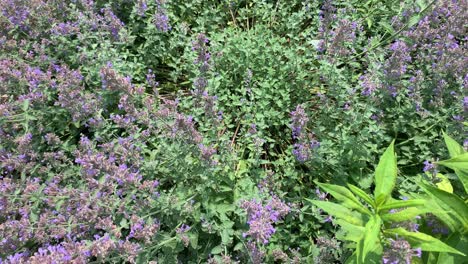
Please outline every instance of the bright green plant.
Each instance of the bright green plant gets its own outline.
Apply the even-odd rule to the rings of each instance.
[[[449,159],[436,162],[436,164],[452,169],[458,177],[464,188],[465,192],[461,197],[453,192],[453,188],[448,180],[442,185],[438,183],[437,188],[426,183],[420,185],[429,196],[426,204],[427,208],[431,209],[431,213],[441,220],[450,231],[450,235],[442,240],[447,244],[459,250],[466,251],[468,247],[468,240],[466,236],[468,232],[468,206],[464,200],[468,191],[468,154],[463,147],[448,135],[444,133],[444,139],[451,158]],[[426,263],[463,263],[462,257],[445,253],[437,253],[433,252],[427,256]],[[437,177],[443,179],[447,179],[447,176],[437,173]]]
[[[386,256],[384,249],[389,242],[396,238],[406,240],[412,248],[428,252],[450,253],[464,255],[463,253],[432,236],[421,232],[408,231],[403,223],[414,220],[419,216],[429,211],[425,197],[421,195],[418,199],[402,200],[393,199],[392,194],[396,183],[397,173],[397,161],[394,151],[394,142],[392,142],[381,158],[376,168],[374,181],[375,185],[373,197],[356,186],[348,184],[348,188],[332,184],[318,183],[320,187],[336,199],[337,203],[327,201],[309,200],[315,205],[336,218],[335,222],[345,231],[345,235],[340,239],[351,242],[350,247],[355,248],[353,255],[348,259],[346,263],[381,263]],[[437,195],[433,195],[450,206],[465,206],[462,200],[446,195]],[[428,193],[435,190],[442,192],[436,188],[427,186]],[[441,164],[455,164],[452,158],[451,162],[446,161]],[[453,211],[464,210],[461,208],[452,208]],[[411,259],[412,255],[404,257]],[[462,214],[467,213],[466,209]],[[361,203],[361,199],[366,203]],[[466,222],[466,218],[461,219]]]

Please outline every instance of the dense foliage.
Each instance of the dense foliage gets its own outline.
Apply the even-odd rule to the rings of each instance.
[[[0,5],[0,263],[434,263],[464,263],[468,246],[468,138],[466,117],[468,112],[467,0],[368,1],[250,0],[223,1],[179,0],[1,0]]]

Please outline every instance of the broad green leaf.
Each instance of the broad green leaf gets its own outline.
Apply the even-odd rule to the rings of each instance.
[[[394,140],[386,150],[380,159],[375,172],[375,189],[374,194],[376,201],[377,206],[384,203],[385,201],[390,195],[395,185],[397,174],[397,162],[396,157],[394,151]]]
[[[401,208],[406,207],[420,206],[425,204],[425,200],[421,199],[414,199],[412,200],[403,200],[391,202],[388,203],[379,207],[379,211],[389,210],[393,209],[397,209]]]
[[[468,171],[468,152],[460,155],[458,155],[448,160],[441,161],[437,162],[437,164],[445,166],[455,170],[463,170]]]
[[[398,222],[410,220],[414,220],[417,216],[420,216],[431,211],[426,208],[422,208],[410,207],[397,212],[392,213],[388,212],[381,215],[381,217],[384,221],[391,222]]]
[[[463,223],[456,217],[452,215],[454,214],[450,212],[450,208],[441,201],[436,199],[431,196],[427,198],[426,208],[430,213],[434,215],[444,223],[452,232],[456,232],[463,228]]]
[[[449,210],[449,213],[453,214],[462,224],[465,230],[468,229],[468,206],[464,203],[462,199],[455,195],[433,187],[426,184],[421,184],[424,190],[429,194],[435,199],[439,201],[439,205],[441,205],[443,209]]]
[[[438,173],[437,173],[436,177],[439,178],[440,181],[439,182],[435,184],[438,188],[449,193],[453,193],[453,188],[449,180],[445,175]]]
[[[370,205],[375,208],[375,203],[374,201],[369,195],[359,188],[351,184],[347,184],[347,185],[353,193],[361,198],[365,201]]]
[[[364,233],[365,229],[364,227],[351,224],[348,222],[342,219],[339,219],[335,220],[335,223],[339,225],[346,233],[343,237],[343,240],[346,240],[355,242],[359,242],[359,241],[362,237]]]
[[[455,173],[458,177],[464,187],[466,193],[468,194],[468,170],[462,170],[454,169]]]
[[[356,251],[346,260],[345,264],[356,264],[357,262],[357,256]]]
[[[357,250],[357,262],[365,264],[370,263],[380,263],[381,259],[382,247],[379,236],[380,234],[380,229],[382,222],[379,216],[376,215],[370,219],[366,224],[364,232],[364,236],[362,238],[358,243]]]
[[[446,244],[438,239],[424,233],[420,232],[410,232],[403,228],[397,228],[393,229],[390,229],[383,231],[387,234],[393,235],[400,236],[404,238],[411,244],[413,248],[420,248],[424,251],[437,252],[445,252],[457,254],[465,256],[465,254]]]
[[[216,255],[222,253],[223,251],[222,247],[219,245],[217,246],[213,248],[212,247],[211,254]]]
[[[444,132],[443,133],[443,137],[451,158],[453,158],[464,153],[464,150],[462,146],[456,141]]]
[[[315,205],[334,217],[343,219],[352,224],[360,226],[364,226],[364,225],[362,218],[363,217],[359,217],[360,213],[354,212],[347,208],[339,204],[334,203],[326,201],[321,201],[306,199],[308,200]]]
[[[336,199],[342,203],[339,203],[351,209],[355,209],[362,213],[371,215],[371,212],[363,205],[360,202],[353,194],[353,193],[346,188],[342,186],[322,183],[315,183],[318,185],[324,190],[329,193]]]
[[[445,243],[454,248],[462,252],[468,252],[468,238],[458,233],[453,233],[445,242]],[[466,257],[465,257],[458,255],[451,254],[444,252],[443,253],[439,253],[438,257],[437,264],[452,264],[467,263],[466,261]]]

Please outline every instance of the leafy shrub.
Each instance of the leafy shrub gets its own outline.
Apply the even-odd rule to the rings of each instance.
[[[421,220],[421,233],[436,230],[440,241],[460,251],[463,244],[463,216],[445,212],[465,198],[466,184],[464,173],[452,160],[440,161],[431,157],[459,156],[463,148],[454,142],[466,138],[466,41],[464,34],[466,1],[331,1],[253,1],[105,0],[42,1],[0,0],[0,258],[5,263],[72,262],[248,263],[343,263],[354,252],[339,241],[345,234],[322,212],[303,201],[305,197],[326,197],[317,187],[317,181],[343,186],[350,184],[369,194],[374,189],[373,174],[378,155],[394,138],[401,176],[395,179],[393,192],[420,200],[439,210]],[[436,258],[458,260],[456,255],[447,253],[423,254],[423,260],[429,262]],[[413,254],[414,244],[385,240],[382,246],[398,246]],[[437,139],[441,130],[450,133],[455,140],[447,138],[449,154]],[[395,222],[383,219],[385,230]],[[379,222],[372,214],[363,221]]]

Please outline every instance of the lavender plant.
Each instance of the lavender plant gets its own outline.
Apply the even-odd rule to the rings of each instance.
[[[101,0],[6,0],[0,2],[0,263],[331,263],[344,262],[352,253],[348,246],[357,244],[359,259],[374,258],[389,263],[419,258],[424,262],[448,260],[460,264],[463,256],[452,253],[465,247],[466,174],[464,168],[466,145],[456,144],[466,139],[466,41],[465,34],[466,1],[305,1]],[[375,198],[364,196],[374,188],[372,175],[378,152],[395,137],[402,177],[377,177]],[[313,210],[303,197],[315,197],[328,207],[333,196],[344,203],[351,225],[326,210]],[[454,138],[445,137],[451,160],[432,159],[448,155],[437,139],[439,130],[448,131]],[[408,196],[410,200],[394,200],[390,192]],[[451,252],[428,253],[428,248],[437,247]],[[377,237],[380,244],[376,251],[368,247]],[[315,181],[330,182],[317,192]],[[360,236],[362,230],[374,231],[380,225],[382,232],[367,232],[367,237]],[[351,191],[333,185],[350,185]],[[423,234],[439,239],[443,245]]]

